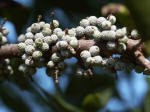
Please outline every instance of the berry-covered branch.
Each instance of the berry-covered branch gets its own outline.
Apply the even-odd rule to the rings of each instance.
[[[59,27],[59,22],[54,19],[54,13],[51,14],[52,19],[51,23],[46,23],[40,20],[43,18],[39,15],[37,23],[33,23],[30,27],[27,28],[26,33],[19,36],[18,39],[19,43],[12,45],[5,45],[1,47],[0,52],[0,57],[2,58],[21,57],[24,62],[23,64],[19,66],[19,70],[26,74],[30,77],[36,72],[36,67],[46,67],[46,74],[54,78],[56,83],[58,82],[58,76],[60,76],[62,72],[66,68],[66,64],[64,60],[71,57],[75,57],[78,59],[78,63],[79,68],[76,69],[76,74],[83,76],[89,76],[93,74],[93,67],[98,66],[111,72],[114,72],[122,70],[126,70],[130,71],[134,69],[139,73],[143,72],[145,74],[150,74],[150,63],[144,56],[142,52],[143,44],[139,38],[140,37],[137,30],[132,30],[130,34],[126,27],[119,28],[115,25],[116,21],[116,17],[110,14],[107,18],[101,17],[98,18],[94,16],[87,17],[86,19],[82,19],[79,26],[75,28],[63,30]],[[118,53],[119,57],[116,56]]]

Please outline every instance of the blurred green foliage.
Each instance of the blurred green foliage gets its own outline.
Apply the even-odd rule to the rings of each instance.
[[[84,78],[78,77],[74,75],[74,71],[76,67],[72,67],[73,70],[71,74],[66,74],[69,79],[69,83],[64,93],[61,90],[58,85],[54,85],[57,89],[56,94],[52,95],[43,89],[35,82],[30,81],[29,79],[24,77],[18,70],[18,65],[22,62],[18,59],[12,59],[11,63],[14,69],[14,75],[7,82],[7,80],[0,84],[0,97],[5,105],[10,109],[16,112],[31,112],[32,110],[31,102],[26,102],[24,93],[30,94],[28,97],[32,99],[37,106],[42,107],[42,112],[51,112],[49,111],[56,112],[95,112],[100,109],[104,108],[108,102],[113,96],[121,100],[120,96],[119,96],[115,86],[116,82],[115,78],[114,78],[113,74],[102,73],[100,72],[94,76],[89,78]],[[22,31],[23,27],[30,21],[36,21],[37,15],[42,14],[46,12],[51,9],[58,8],[56,7],[63,9],[68,16],[71,21],[74,21],[73,14],[79,17],[75,21],[76,24],[81,17],[92,15],[100,16],[100,11],[102,6],[110,2],[109,0],[104,1],[102,0],[71,0],[45,0],[43,1],[39,0],[35,0],[35,5],[32,7],[25,7],[15,2],[10,5],[13,0],[8,0],[4,1],[6,6],[0,7],[0,13],[2,17],[7,17],[9,21],[15,24],[18,34]],[[150,0],[126,0],[127,7],[123,6],[116,14],[119,20],[118,20],[121,26],[127,26],[130,30],[136,27],[140,31],[142,35],[142,39],[150,43],[150,8]],[[150,111],[150,90],[145,99],[144,103],[141,107],[129,110],[131,112],[140,112],[144,110],[148,112]],[[109,7],[115,7],[115,4],[110,4]],[[150,51],[150,47],[148,47],[148,51]]]

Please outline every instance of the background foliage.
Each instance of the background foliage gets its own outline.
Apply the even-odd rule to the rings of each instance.
[[[150,83],[149,76],[143,76],[143,74],[138,74],[133,71],[130,74],[126,71],[122,71],[117,73],[118,78],[116,80],[115,74],[111,74],[105,71],[100,68],[95,68],[95,73],[94,77],[90,78],[87,77],[85,78],[75,76],[76,63],[76,59],[72,57],[72,59],[65,60],[69,66],[64,72],[62,77],[60,77],[60,81],[58,85],[54,83],[52,79],[46,75],[45,68],[38,69],[36,74],[33,77],[34,81],[32,82],[30,79],[23,77],[21,73],[17,70],[20,60],[16,59],[12,59],[11,62],[12,65],[15,70],[14,75],[7,80],[0,83],[0,112],[118,112],[122,111],[129,112],[139,112],[143,111],[148,112],[150,111],[150,92],[149,87]],[[9,21],[5,25],[11,31],[8,37],[9,43],[17,43],[17,37],[20,33],[24,33],[26,28],[33,22],[35,22],[39,14],[43,15],[45,21],[50,22],[50,12],[55,11],[55,18],[60,21],[61,27],[62,29],[76,27],[81,19],[91,15],[94,15],[98,17],[110,13],[110,12],[105,13],[101,10],[105,7],[102,6],[107,6],[107,8],[116,8],[116,3],[122,4],[120,8],[115,13],[118,19],[118,26],[127,26],[129,30],[136,28],[141,32],[142,41],[146,41],[146,53],[150,55],[150,31],[150,0],[105,0],[49,0],[0,0],[0,13],[1,21],[3,17],[7,17]]]

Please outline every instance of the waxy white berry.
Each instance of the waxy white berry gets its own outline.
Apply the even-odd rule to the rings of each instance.
[[[21,42],[21,43],[18,44],[18,47],[19,51],[24,52],[25,50],[26,44]]]
[[[35,38],[35,43],[36,47],[41,47],[43,44],[43,39],[39,38],[37,38],[36,40]]]
[[[59,43],[58,41],[56,45],[59,50],[60,50],[63,49],[61,50],[67,49],[68,45],[69,44],[65,41],[59,41]]]
[[[58,62],[62,59],[61,58],[58,54],[59,53],[53,53],[51,57],[51,60],[54,62]]]
[[[53,61],[49,61],[47,64],[47,67],[51,69],[52,68],[54,68],[55,64]]]
[[[112,50],[116,49],[117,46],[115,42],[109,41],[108,40],[106,47],[108,48],[106,49]]]
[[[76,28],[76,36],[79,36],[80,37],[84,35],[85,29],[83,27],[79,26]]]
[[[98,41],[99,40],[101,39],[101,32],[97,30],[95,30],[92,36],[93,36],[94,40]]]
[[[102,27],[102,22],[106,21],[106,18],[102,17],[99,17],[97,20],[97,25],[100,27]]]
[[[34,37],[34,39],[41,38],[43,39],[44,37],[45,36],[41,33],[36,33]]]
[[[90,36],[94,33],[94,29],[93,26],[87,26],[85,29],[85,34],[89,36]]]
[[[76,48],[77,48],[79,44],[78,41],[79,40],[73,39],[75,40],[71,40],[69,43],[71,47]]]
[[[88,22],[89,20],[90,25],[96,25],[97,23],[97,17],[93,16],[89,16],[91,17],[88,17]]]
[[[34,37],[34,36],[31,32],[27,32],[25,35],[26,39],[33,39]]]
[[[116,17],[114,15],[110,15],[108,18],[109,21],[113,24],[117,23],[116,22]]]
[[[26,45],[33,45],[33,43],[34,43],[32,39],[27,39],[25,42]]]
[[[35,48],[31,45],[27,45],[25,48],[25,52],[30,55],[31,54],[35,51]]]
[[[107,21],[103,21],[101,25],[102,28],[106,30],[111,28],[111,22],[106,20]]]
[[[102,31],[101,34],[103,40],[112,41],[114,41],[116,38],[116,32],[114,31],[108,30],[104,30],[106,31]]]
[[[53,20],[53,24],[55,28],[59,27],[59,22],[57,20]]]
[[[2,28],[2,33],[5,37],[6,36],[9,34],[9,30],[6,28]]]
[[[42,52],[40,51],[34,51],[32,55],[33,59],[38,60],[42,57]]]
[[[95,56],[99,54],[100,50],[98,46],[94,46],[90,47],[89,51],[92,56]]]
[[[137,39],[139,39],[140,38],[137,30],[135,29],[131,31],[131,37],[136,40]]]
[[[20,34],[22,35],[19,35],[18,40],[20,42],[25,42],[25,38],[26,39],[24,34]]]
[[[44,52],[49,50],[49,45],[47,43],[43,43],[42,47],[41,48],[43,52],[44,50]]]
[[[52,32],[50,28],[45,28],[42,30],[42,34],[45,36],[50,36]]]
[[[94,61],[94,65],[101,65],[102,61],[103,60],[101,56],[95,56],[93,57]]]
[[[37,23],[35,23],[31,25],[31,31],[34,33],[36,33],[40,32],[40,25]]]
[[[89,20],[87,19],[82,19],[80,22],[80,26],[85,27],[89,26],[90,24]]]
[[[91,57],[91,55],[89,51],[85,50],[83,50],[80,54],[81,58],[84,60],[85,60],[89,57]]]

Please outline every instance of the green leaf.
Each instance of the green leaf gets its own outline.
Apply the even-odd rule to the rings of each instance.
[[[83,108],[88,112],[96,112],[97,110],[105,107],[111,97],[113,93],[114,92],[110,89],[107,89],[101,92],[90,94],[85,97],[82,104]]]

